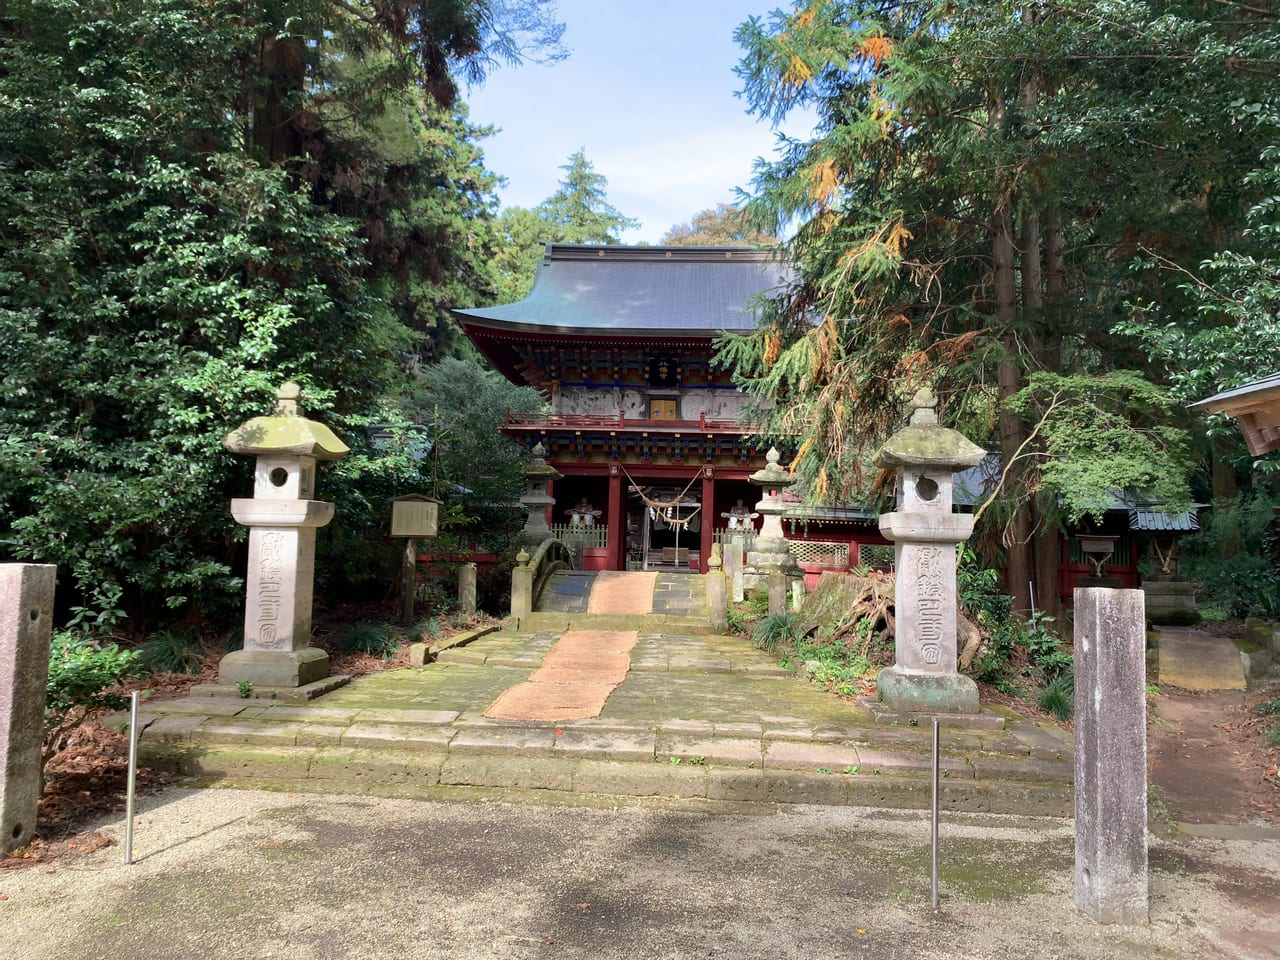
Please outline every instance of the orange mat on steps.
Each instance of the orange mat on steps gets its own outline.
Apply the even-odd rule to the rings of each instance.
[[[625,677],[630,665],[629,653],[637,639],[637,631],[584,631],[568,631],[552,647],[529,679],[506,690],[483,713],[489,718],[549,722],[583,719],[598,716],[608,698]]]
[[[653,598],[657,576],[657,572],[633,572],[603,571],[597,574],[588,599],[587,612],[591,614],[647,614],[653,611]]]

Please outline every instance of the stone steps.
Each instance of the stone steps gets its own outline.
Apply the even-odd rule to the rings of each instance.
[[[292,747],[221,741],[247,736],[243,730],[220,732],[211,728],[208,741],[199,737],[189,745],[149,746],[141,752],[147,766],[180,774],[197,785],[268,786],[311,792],[343,794],[369,792],[428,798],[444,787],[542,791],[598,797],[676,797],[738,802],[809,803],[927,809],[931,800],[927,755],[874,755],[879,766],[846,765],[851,769],[786,762],[758,769],[738,758],[702,754],[664,757],[633,756],[609,759],[603,746],[598,756],[527,752],[498,743],[487,749],[472,741],[448,748],[425,737],[397,740],[375,746]],[[977,768],[953,762],[944,766],[939,805],[946,810],[1069,817],[1072,810],[1072,787],[1061,779],[1069,772],[1043,760],[1033,772],[1022,762],[1004,771],[986,763]],[[1017,780],[995,778],[999,772],[1016,774]]]
[[[783,723],[771,729],[760,723],[714,723],[675,719],[646,728],[600,719],[555,725],[491,720],[479,714],[443,710],[296,706],[213,698],[147,706],[139,750],[145,764],[209,784],[219,782],[333,793],[369,792],[428,797],[459,789],[535,791],[603,797],[675,797],[744,802],[847,804],[923,809],[929,806],[931,762],[926,729],[887,727],[803,729]],[[943,809],[1062,816],[1071,815],[1071,760],[1057,736],[956,731],[942,735],[941,802]]]
[[[595,718],[557,723],[490,719],[483,712],[506,691],[528,680],[566,629],[618,627],[622,622],[548,612],[540,626],[473,636],[467,644],[440,650],[435,663],[364,676],[309,703],[213,696],[145,703],[139,749],[145,765],[186,775],[191,781],[322,792],[456,798],[535,795],[570,802],[610,802],[610,798],[680,797],[749,803],[817,803],[927,808],[930,802],[931,726],[927,718],[884,716],[873,704],[839,699],[796,676],[744,638],[680,629],[651,616],[638,618],[629,671]],[[1072,811],[1071,737],[996,705],[982,707],[981,723],[942,727],[943,809],[1070,816]]]

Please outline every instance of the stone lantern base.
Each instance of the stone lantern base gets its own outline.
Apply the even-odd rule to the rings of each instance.
[[[895,665],[881,670],[877,678],[877,688],[881,700],[892,709],[904,712],[928,713],[952,713],[975,714],[979,712],[979,698],[977,686],[971,678],[957,673],[922,673],[907,671]]]
[[[220,661],[218,679],[220,684],[233,686],[248,680],[256,687],[281,688],[305,686],[329,677],[329,655],[319,648],[306,647],[296,650],[240,650],[228,654]]]

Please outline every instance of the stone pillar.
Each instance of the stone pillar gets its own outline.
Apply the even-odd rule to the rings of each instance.
[[[1074,594],[1075,691],[1074,710],[1075,764],[1075,906],[1096,921],[1104,923],[1141,924],[1149,920],[1148,882],[1144,601],[1140,590],[1077,587]]]
[[[724,555],[725,571],[730,583],[730,594],[734,603],[742,603],[745,595],[744,568],[744,534],[735,533],[730,535],[730,540],[724,547]]]
[[[458,601],[461,612],[470,616],[476,612],[477,574],[477,565],[473,562],[468,562],[460,565],[458,579]]]
[[[35,834],[41,785],[41,763],[56,567],[51,565],[0,564],[0,766],[0,851],[8,852],[28,844]]]
[[[519,620],[527,618],[532,611],[532,595],[533,591],[532,570],[529,564],[531,557],[526,551],[522,550],[518,554],[516,560],[517,565],[512,572],[511,605],[511,616]]]
[[[260,688],[297,688],[329,677],[329,654],[310,645],[316,530],[332,520],[334,504],[313,499],[317,460],[337,460],[350,451],[327,427],[303,417],[298,402],[300,388],[289,382],[281,387],[273,414],[252,419],[223,439],[224,447],[233,453],[257,456],[253,498],[232,499],[231,512],[237,522],[250,527],[243,649],[224,656],[219,667],[219,684],[236,685],[247,681]]]
[[[770,616],[777,616],[788,612],[788,583],[786,574],[781,567],[776,566],[768,570],[767,588],[768,592],[768,612]]]
[[[710,549],[707,566],[706,585],[706,594],[710,617],[713,628],[718,631],[724,631],[728,627],[727,604],[727,585],[722,563],[722,554],[721,545],[715,543]]]
[[[895,544],[895,663],[878,674],[878,693],[886,705],[899,711],[932,713],[976,713],[980,706],[975,682],[957,671],[957,630],[956,545],[969,537],[973,527],[973,516],[951,512],[955,469],[979,464],[987,452],[937,421],[932,392],[922,391],[915,396],[909,424],[886,442],[874,459],[878,466],[896,469],[898,510],[880,516],[880,532]]]

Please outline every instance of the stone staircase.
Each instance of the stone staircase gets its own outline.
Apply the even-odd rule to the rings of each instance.
[[[291,790],[424,797],[595,798],[687,798],[724,802],[844,804],[926,809],[930,803],[931,723],[915,718],[877,719],[876,705],[838,699],[797,677],[743,637],[717,635],[709,628],[701,577],[661,573],[653,584],[651,614],[588,613],[594,576],[567,572],[550,583],[539,609],[519,623],[442,651],[433,664],[363,677],[308,704],[200,696],[144,705],[140,750],[145,764],[183,774],[196,783],[272,787]],[[984,707],[982,726],[942,728],[941,740],[942,806],[949,810],[1071,816],[1073,767],[1070,736],[997,705]],[[626,630],[637,633],[628,671],[596,717],[570,721],[514,721],[484,716],[489,704],[540,669],[548,651],[567,631]]]

